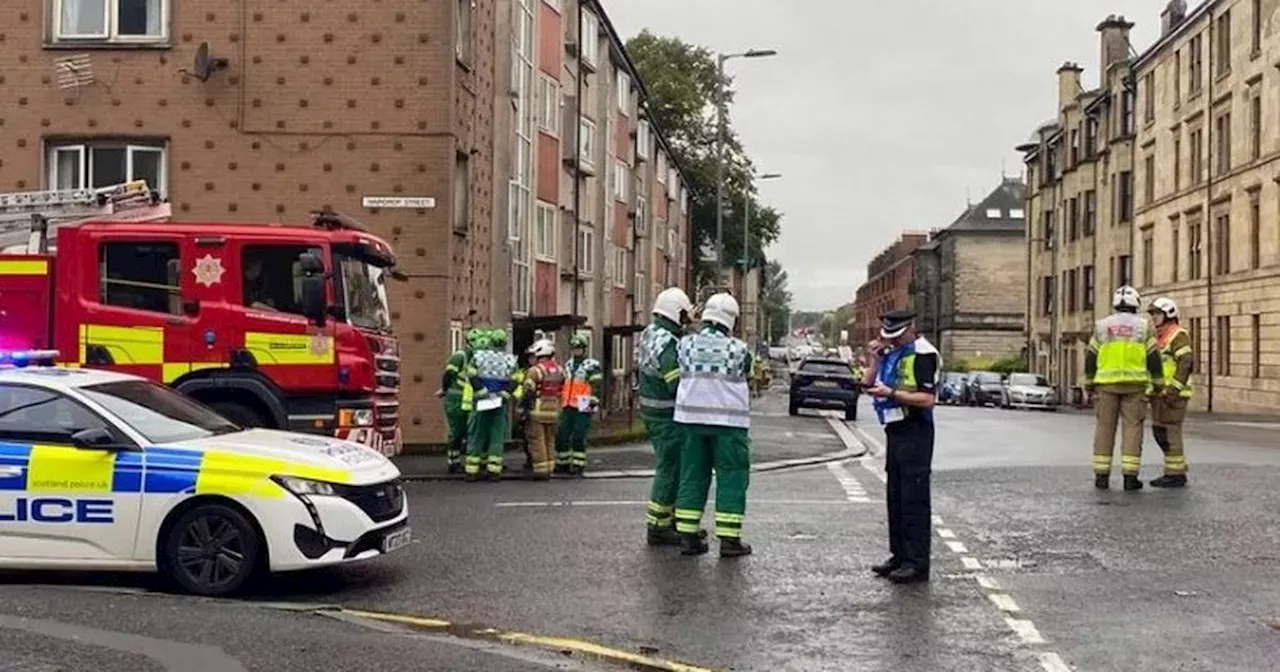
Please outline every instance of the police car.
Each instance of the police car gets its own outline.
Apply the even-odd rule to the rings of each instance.
[[[190,593],[217,596],[235,592],[257,573],[312,568],[368,559],[403,548],[412,539],[399,470],[386,457],[364,446],[326,437],[240,427],[202,405],[152,381],[122,373],[28,365],[33,360],[49,360],[57,353],[0,353],[0,568],[159,571]]]

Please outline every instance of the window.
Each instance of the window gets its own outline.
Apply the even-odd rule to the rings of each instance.
[[[595,148],[596,142],[595,133],[596,127],[594,122],[581,116],[579,123],[580,127],[579,131],[581,138],[580,152],[579,157],[580,163],[589,168],[594,168],[595,165],[594,158],[596,152]]]
[[[1134,117],[1135,93],[1127,88],[1121,94],[1119,124],[1118,134],[1122,136],[1130,135],[1134,133]]]
[[[1092,116],[1086,119],[1085,126],[1084,148],[1085,156],[1090,159],[1095,158],[1097,153],[1098,127],[1098,119]]]
[[[1215,321],[1215,374],[1221,376],[1231,376],[1231,363],[1230,359],[1231,347],[1231,328],[1229,316],[1216,316]]]
[[[1117,286],[1128,285],[1133,285],[1132,260],[1129,255],[1122,255],[1116,258],[1116,268]]]
[[[993,209],[986,209],[986,217],[992,219],[1000,219],[1002,214],[1001,210],[997,208]]]
[[[1088,237],[1093,235],[1096,229],[1097,211],[1097,204],[1096,191],[1092,190],[1087,190],[1084,194],[1084,205],[1083,222],[1084,236]]]
[[[667,180],[668,166],[667,157],[665,151],[659,150],[657,160],[657,167],[655,171],[655,177],[658,183],[665,185]]]
[[[463,345],[463,330],[461,322],[455,320],[450,322],[449,336],[450,342],[449,348],[451,353],[455,352],[461,349]]]
[[[1021,219],[1025,218],[1025,211],[1021,208],[1014,208],[1009,211],[1009,217],[1015,219]]]
[[[1219,77],[1231,71],[1231,17],[1230,10],[1226,10],[1218,17],[1216,23],[1216,48],[1215,59],[1216,73]]]
[[[560,136],[561,114],[560,84],[553,78],[545,74],[540,74],[537,88],[538,104],[538,110],[537,121],[539,130],[549,135],[556,137]]]
[[[51,189],[103,188],[134,180],[145,180],[149,188],[162,194],[167,190],[166,151],[164,144],[135,144],[104,141],[90,141],[81,143],[53,144],[48,147],[48,184]]]
[[[1188,90],[1191,95],[1195,95],[1201,91],[1203,84],[1203,33],[1192,36],[1188,48]]]
[[[1171,74],[1173,92],[1172,103],[1175,109],[1179,106],[1182,96],[1182,89],[1181,85],[1182,75],[1182,53],[1181,50],[1174,52],[1174,62]]]
[[[1231,158],[1231,112],[1226,112],[1216,117],[1214,130],[1216,143],[1216,151],[1215,174],[1221,176],[1230,171],[1232,163]]]
[[[1045,276],[1041,278],[1041,307],[1043,315],[1049,315],[1053,312],[1054,292],[1054,286],[1055,278],[1052,276]]]
[[[1260,193],[1256,190],[1249,193],[1249,269],[1258,269],[1260,265],[1261,225],[1260,218]]]
[[[635,151],[637,159],[642,160],[648,160],[651,156],[651,150],[653,142],[652,130],[648,121],[643,120],[638,124],[636,136],[636,147]]]
[[[1070,165],[1074,166],[1078,163],[1080,158],[1079,131],[1075,129],[1070,130],[1069,151],[1069,161]]]
[[[539,201],[536,205],[536,218],[535,225],[536,255],[539,260],[548,261],[555,261],[556,255],[556,210],[554,206]]]
[[[611,366],[613,373],[618,374],[625,372],[628,363],[627,353],[631,351],[627,346],[627,338],[619,335],[612,336],[613,341]]]
[[[53,0],[54,29],[52,34],[56,42],[93,42],[142,43],[161,42],[167,39],[169,0]]]
[[[1155,201],[1156,194],[1155,185],[1156,178],[1155,171],[1155,166],[1154,147],[1152,153],[1146,156],[1144,160],[1144,202],[1149,205]]]
[[[455,232],[466,233],[470,231],[471,214],[470,207],[470,181],[469,160],[466,154],[455,154],[455,165],[453,177],[453,228]]]
[[[1192,343],[1193,351],[1196,353],[1200,352],[1202,341],[1202,318],[1192,318],[1190,322],[1190,336]],[[1195,355],[1193,365],[1193,371],[1198,374],[1203,372],[1202,362],[1203,358]]]
[[[1123,171],[1118,174],[1117,184],[1117,213],[1119,222],[1127,222],[1131,220],[1133,216],[1133,176],[1131,171]]]
[[[81,388],[82,393],[130,426],[152,445],[199,439],[238,432],[241,428],[207,408],[164,386],[150,381],[128,380],[99,384]]]
[[[243,306],[258,310],[304,315],[302,308],[301,257],[305,254],[312,254],[323,258],[323,251],[318,247],[293,245],[245,246],[241,252],[241,273]]]
[[[617,96],[617,106],[619,111],[625,115],[630,114],[632,100],[631,89],[631,78],[626,72],[619,70],[615,70],[616,74]]]
[[[1067,234],[1069,240],[1074,241],[1079,238],[1079,218],[1078,197],[1074,197],[1066,201],[1067,213]]]
[[[1214,267],[1214,275],[1223,275],[1231,272],[1230,259],[1230,246],[1231,242],[1230,231],[1230,217],[1228,212],[1217,215],[1213,223]]]
[[[1142,283],[1143,287],[1149,287],[1153,285],[1154,247],[1154,235],[1149,227],[1143,232],[1142,239]]]
[[[1094,308],[1095,304],[1095,287],[1096,283],[1095,276],[1095,268],[1091,265],[1087,265],[1082,268],[1082,289],[1083,309],[1090,310]]]
[[[621,288],[626,286],[626,280],[629,276],[627,250],[623,247],[614,247],[612,252],[613,282],[615,286]]]
[[[125,242],[103,243],[99,249],[98,261],[100,286],[99,299],[102,304],[166,314],[179,314],[181,266],[178,244],[170,242],[131,241]],[[220,260],[215,260],[213,268],[217,281],[226,281],[222,276],[223,268]]]
[[[1182,142],[1180,130],[1175,130],[1173,134],[1173,190],[1175,194],[1181,190],[1182,174]]]
[[[1143,77],[1144,117],[1144,122],[1152,122],[1155,118],[1155,86],[1154,71],[1148,73]]]
[[[1253,160],[1260,158],[1262,151],[1262,101],[1260,93],[1254,92],[1249,102],[1250,108],[1249,116],[1250,138],[1250,159]]]
[[[1042,243],[1045,250],[1053,249],[1055,242],[1055,233],[1054,212],[1051,210],[1047,210],[1042,213],[1043,222],[1042,227]]]
[[[647,235],[649,230],[648,221],[649,214],[648,211],[647,200],[639,197],[636,202],[635,217],[635,224],[636,232],[642,236]]]
[[[1251,55],[1257,55],[1261,50],[1261,42],[1263,30],[1263,13],[1262,0],[1251,0],[1251,25],[1250,29],[1251,41]]]
[[[612,173],[612,190],[615,199],[622,202],[626,202],[628,198],[628,192],[629,168],[625,162],[617,159],[614,163],[614,169]]]
[[[1190,219],[1187,224],[1188,234],[1188,256],[1189,268],[1188,279],[1197,280],[1203,277],[1202,249],[1203,239],[1202,222],[1198,216],[1194,219]]]
[[[599,57],[599,20],[591,11],[583,11],[582,18],[581,34],[583,43],[580,49],[582,62],[590,66],[597,66]]]
[[[1171,234],[1171,282],[1178,282],[1180,279],[1180,265],[1181,261],[1180,234],[1177,216],[1170,218]]]
[[[1070,269],[1064,273],[1064,280],[1067,308],[1067,312],[1073,313],[1078,310],[1078,269]]]
[[[455,50],[457,59],[468,66],[472,63],[474,55],[473,19],[474,7],[473,0],[456,0],[455,35]]]
[[[1260,314],[1253,314],[1251,317],[1251,350],[1252,354],[1251,361],[1251,377],[1256,379],[1261,377],[1261,318]]]
[[[544,4],[548,5],[550,7],[558,13],[563,13],[563,0],[543,0]]]
[[[41,388],[4,384],[0,388],[0,414],[0,441],[49,444],[72,444],[72,435],[83,430],[100,428],[111,431],[111,427],[97,415],[76,401],[57,392]]]
[[[578,268],[579,272],[589,275],[594,274],[595,270],[594,264],[595,260],[594,253],[595,235],[593,230],[584,226],[578,226],[577,241]]]
[[[1202,182],[1204,173],[1204,146],[1203,129],[1197,128],[1189,133],[1189,160],[1188,167],[1189,185],[1196,186]]]

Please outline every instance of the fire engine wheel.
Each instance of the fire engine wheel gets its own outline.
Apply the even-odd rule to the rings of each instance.
[[[256,529],[243,513],[224,504],[211,503],[197,506],[182,514],[169,529],[168,536],[164,542],[164,572],[185,592],[203,596],[218,597],[236,592],[257,572],[260,558],[261,539]]]
[[[232,402],[218,402],[211,404],[211,408],[224,417],[242,427],[262,427],[266,424],[261,416],[251,408]]]

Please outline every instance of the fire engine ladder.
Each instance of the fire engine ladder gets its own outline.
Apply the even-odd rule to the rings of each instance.
[[[44,241],[50,240],[58,227],[93,219],[125,221],[151,221],[168,217],[168,212],[153,212],[142,210],[159,204],[158,195],[151,191],[143,179],[102,188],[94,188],[0,193],[0,252],[15,246],[27,246],[27,252],[43,252]]]

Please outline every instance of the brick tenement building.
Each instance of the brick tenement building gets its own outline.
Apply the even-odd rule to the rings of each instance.
[[[907,308],[911,302],[911,285],[914,275],[914,262],[912,254],[918,247],[928,242],[929,234],[925,232],[903,232],[897,240],[873,259],[867,266],[867,280],[855,291],[853,329],[850,335],[851,341],[855,346],[860,346],[878,337],[880,321],[879,316],[891,310]]]
[[[451,341],[449,318],[466,324],[490,321],[494,194],[492,105],[495,95],[495,50],[508,51],[495,43],[495,0],[388,0],[345,4],[295,1],[191,4],[157,0],[159,15],[123,10],[125,3],[103,3],[109,14],[90,12],[91,2],[62,7],[67,0],[12,0],[0,45],[6,66],[0,76],[0,143],[0,191],[95,186],[144,177],[174,204],[175,216],[190,221],[306,223],[309,212],[326,205],[360,218],[395,246],[408,283],[391,283],[391,311],[403,348],[402,418],[406,442],[438,441],[444,433],[439,401],[433,396]],[[434,209],[362,211],[361,198],[370,195],[431,196],[437,200]],[[227,65],[204,82],[190,74],[198,45],[205,42]],[[62,88],[57,61],[74,57],[78,85]]]
[[[1083,333],[1095,318],[1107,313],[1111,290],[1122,281],[1131,281],[1148,300],[1165,294],[1177,301],[1197,355],[1193,407],[1224,412],[1272,412],[1280,403],[1280,288],[1280,220],[1277,215],[1280,193],[1273,162],[1280,154],[1280,123],[1272,107],[1280,92],[1275,64],[1280,58],[1280,37],[1273,0],[1205,0],[1189,12],[1172,2],[1161,16],[1160,38],[1131,59],[1119,36],[1127,34],[1129,23],[1111,18],[1101,24],[1104,73],[1101,91],[1079,92],[1078,68],[1065,68],[1059,76],[1061,114],[1026,146],[1028,169],[1038,171],[1026,206],[1030,215],[1066,222],[1052,230],[1053,248],[1032,244],[1032,278],[1043,278],[1056,266],[1062,299],[1055,302],[1052,289],[1038,298],[1033,338],[1045,354],[1059,353],[1067,384],[1078,382]],[[1099,205],[1097,235],[1073,235],[1070,204],[1080,190],[1097,190]],[[1100,129],[1105,140],[1076,150],[1072,142],[1078,129]],[[1091,281],[1061,274],[1088,266]],[[1097,301],[1093,301],[1092,269],[1097,267]]]
[[[1024,324],[1026,295],[1024,186],[1020,178],[1007,178],[981,201],[971,205],[949,226],[933,233],[929,242],[915,249],[912,307],[918,314],[918,330],[936,344],[945,362],[965,361],[972,366],[984,366],[996,360],[1019,355],[1025,346]]]

